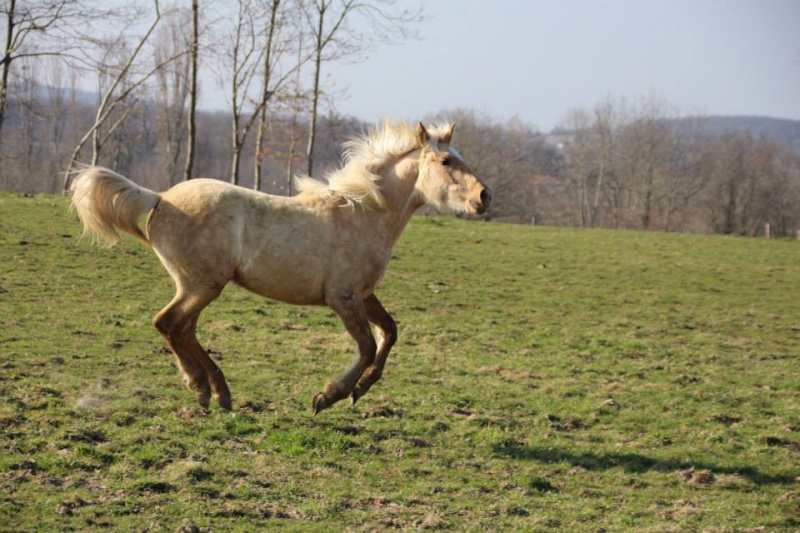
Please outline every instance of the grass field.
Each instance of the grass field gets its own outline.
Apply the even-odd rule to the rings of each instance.
[[[225,371],[234,396],[234,411],[201,411],[182,384],[169,351],[149,321],[172,297],[173,285],[151,251],[130,238],[109,251],[78,240],[79,224],[62,197],[27,198],[0,192],[0,531],[364,531],[415,530],[486,531],[798,531],[800,518],[800,242],[526,227],[433,218],[415,219],[399,243],[379,296],[399,322],[400,338],[381,381],[354,407],[342,403],[312,418],[311,399],[329,377],[350,363],[354,347],[338,321],[328,309],[290,307],[260,299],[232,286],[202,316],[198,335]]]

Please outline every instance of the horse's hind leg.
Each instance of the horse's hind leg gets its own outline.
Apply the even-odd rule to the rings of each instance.
[[[179,291],[169,305],[156,315],[153,321],[155,326],[164,337],[175,355],[188,388],[194,392],[198,402],[205,408],[209,407],[211,394],[215,396],[220,406],[226,409],[231,409],[230,393],[222,372],[210,358],[197,340],[195,332],[198,317],[201,311],[220,294],[220,290],[205,289],[197,292]]]
[[[328,381],[323,391],[319,393],[314,397],[312,405],[314,415],[338,401],[350,395],[354,387],[366,369],[373,363],[376,353],[376,342],[371,332],[364,302],[361,298],[351,293],[330,300],[329,305],[340,317],[349,333],[358,343],[359,355],[355,362],[341,375]]]
[[[397,329],[395,321],[384,308],[375,295],[370,295],[364,302],[368,319],[376,326],[378,334],[378,344],[376,356],[373,364],[368,367],[358,381],[351,393],[351,398],[353,405],[381,378],[384,367],[390,351],[397,339]]]
[[[206,372],[211,389],[212,394],[221,408],[228,410],[232,409],[231,393],[230,392],[222,371],[211,358],[196,338],[196,327],[199,313],[193,319],[189,332],[188,340],[191,345],[192,352],[200,362]]]

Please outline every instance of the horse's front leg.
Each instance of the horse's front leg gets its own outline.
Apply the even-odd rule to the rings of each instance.
[[[323,391],[315,396],[312,403],[313,411],[315,415],[340,400],[350,395],[354,387],[364,372],[375,360],[377,345],[370,328],[364,300],[350,291],[330,299],[328,304],[340,317],[351,336],[357,341],[359,356],[343,374],[328,381]]]
[[[397,339],[397,328],[395,322],[374,294],[365,299],[365,307],[369,321],[377,327],[379,337],[376,357],[373,364],[368,367],[351,392],[351,400],[354,405],[381,377],[384,367],[390,351]]]

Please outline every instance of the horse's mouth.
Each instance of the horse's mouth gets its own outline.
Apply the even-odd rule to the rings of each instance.
[[[488,188],[483,188],[480,193],[480,200],[471,200],[471,205],[474,210],[476,214],[480,215],[486,212],[491,202],[492,196],[492,191]]]
[[[482,215],[486,212],[488,208],[488,204],[483,202],[473,200],[469,202],[474,214],[478,215]]]

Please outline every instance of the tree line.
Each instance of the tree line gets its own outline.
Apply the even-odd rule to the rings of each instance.
[[[681,117],[658,96],[647,95],[632,103],[610,98],[600,101],[594,108],[573,110],[564,122],[565,130],[573,132],[565,141],[560,173],[563,179],[551,189],[548,198],[561,203],[561,219],[581,226],[730,234],[755,236],[763,234],[768,224],[773,236],[793,236],[800,227],[800,160],[797,143],[787,145],[743,131],[710,134],[710,119]],[[800,134],[800,123],[796,123],[795,138]]]
[[[328,96],[322,81],[322,70],[328,62],[363,55],[374,43],[410,38],[422,12],[399,8],[396,0],[248,0],[162,3],[156,0],[111,4],[97,0],[4,0],[0,5],[0,17],[6,36],[0,79],[0,148],[3,159],[30,156],[26,151],[13,153],[7,122],[13,117],[14,134],[32,134],[34,124],[45,112],[55,117],[54,144],[62,142],[67,122],[83,134],[67,141],[72,143],[63,184],[68,189],[70,171],[78,161],[98,162],[120,158],[120,144],[138,141],[143,128],[154,127],[157,146],[143,146],[143,150],[154,149],[162,154],[168,183],[193,178],[200,129],[197,122],[198,72],[212,72],[227,93],[231,144],[230,181],[239,183],[244,147],[252,144],[252,182],[260,189],[269,148],[266,138],[275,124],[274,117],[289,115],[300,132],[291,133],[289,156],[292,164],[301,159],[309,176],[314,173],[321,102]],[[79,85],[89,80],[94,84],[88,92],[97,95],[92,116],[88,118]],[[48,109],[29,109],[39,104]],[[121,151],[142,149],[130,146]]]
[[[63,193],[77,162],[106,165],[157,191],[196,176],[215,177],[274,194],[293,194],[291,177],[298,172],[319,175],[341,163],[340,144],[369,125],[335,112],[336,95],[325,86],[324,67],[331,61],[364,56],[375,44],[412,37],[421,12],[403,10],[392,0],[237,0],[225,4],[193,1],[168,5],[153,1],[104,9],[106,3],[84,0],[4,1],[0,9],[6,42],[0,78],[0,188],[49,193]],[[465,109],[442,110],[419,118],[432,121],[449,120],[457,123],[456,143],[473,169],[493,188],[494,203],[486,218],[538,224],[763,236],[768,225],[771,236],[794,236],[800,228],[800,159],[796,148],[745,132],[718,134],[701,117],[685,118],[654,94],[631,101],[606,97],[590,108],[571,109],[557,129],[545,135],[520,119],[500,120]],[[198,72],[213,72],[228,97],[227,112],[198,111]]]

